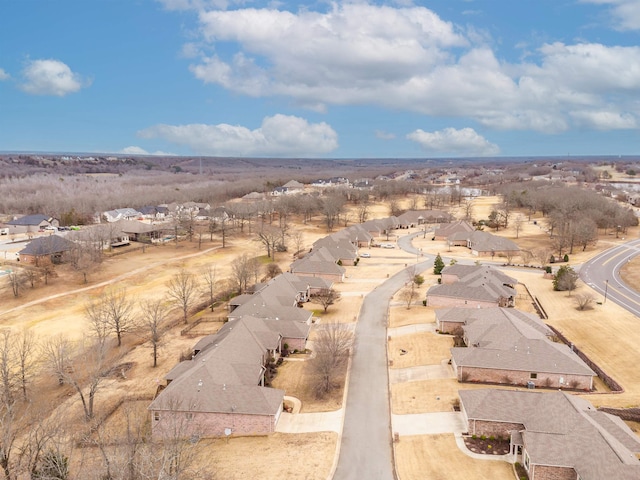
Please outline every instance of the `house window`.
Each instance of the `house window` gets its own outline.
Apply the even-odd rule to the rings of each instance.
[[[537,373],[530,373],[530,379],[537,379]]]
[[[160,413],[158,412],[154,412],[154,419],[155,421],[159,421],[160,419]]]
[[[186,415],[187,420],[191,421],[193,418],[193,413],[191,412],[187,412]]]

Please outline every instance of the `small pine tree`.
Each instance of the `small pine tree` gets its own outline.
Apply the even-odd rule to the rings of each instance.
[[[565,262],[568,262],[569,261],[569,257],[568,254],[565,254],[563,258],[564,263]]]
[[[439,253],[438,253],[434,261],[434,266],[433,273],[437,275],[441,274],[441,273],[445,266],[444,262],[441,257]]]

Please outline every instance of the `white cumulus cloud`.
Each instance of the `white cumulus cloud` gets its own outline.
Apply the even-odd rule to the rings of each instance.
[[[422,148],[429,152],[447,154],[459,156],[493,156],[499,154],[500,150],[498,146],[488,141],[471,128],[456,129],[454,128],[446,128],[442,130],[433,132],[428,132],[418,129],[407,135],[407,138],[420,144]]]
[[[244,126],[224,124],[211,125],[203,124],[173,125],[156,125],[137,132],[141,138],[161,138],[172,143],[186,146],[198,154],[225,156],[312,156],[329,153],[338,147],[338,135],[326,122],[312,124],[300,117],[278,114],[264,118],[260,127],[252,130]]]
[[[206,83],[216,84],[236,93],[254,97],[283,97],[291,99],[296,105],[322,112],[334,105],[374,105],[439,117],[465,118],[494,129],[535,131],[555,133],[590,125],[585,119],[595,112],[626,112],[619,122],[609,121],[610,128],[627,128],[640,114],[640,47],[609,46],[596,43],[555,43],[540,45],[519,64],[499,59],[486,32],[475,32],[472,27],[460,28],[420,5],[407,7],[349,2],[331,4],[327,10],[302,9],[297,12],[263,8],[241,8],[233,10],[199,10],[200,50],[190,68],[195,77]],[[632,4],[623,0],[591,0],[622,8]]]
[[[640,2],[637,0],[583,0],[583,2],[604,5],[610,5],[611,7],[610,13],[616,28],[620,30],[636,30],[640,29]]]
[[[84,80],[81,76],[75,73],[64,63],[58,60],[50,59],[40,60],[29,60],[23,71],[24,81],[21,86],[24,91],[31,94],[40,95],[47,95],[64,96],[78,91],[90,83]]]
[[[6,80],[10,78],[10,75],[7,73],[6,73],[4,69],[0,68],[0,81],[2,81]]]
[[[142,155],[165,156],[173,156],[176,154],[160,151],[156,151],[152,153],[140,147],[136,146],[129,146],[122,149],[119,153],[130,155]]]

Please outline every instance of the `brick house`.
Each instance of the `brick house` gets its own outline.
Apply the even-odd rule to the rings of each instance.
[[[640,440],[620,418],[596,410],[588,401],[565,392],[544,392],[486,389],[459,391],[462,413],[468,426],[468,434],[492,436],[510,439],[511,451],[514,461],[519,461],[527,471],[530,480],[634,480],[640,478],[640,461],[636,456],[640,451]]]
[[[466,347],[455,347],[451,349],[451,363],[459,381],[499,383],[532,387],[565,388],[592,390],[595,373],[577,354],[564,344],[553,342],[553,332],[536,316],[513,309],[499,308],[476,309],[460,308],[454,308],[436,312],[437,323],[441,331],[451,331],[461,327]]]
[[[58,235],[49,235],[32,239],[23,249],[18,252],[18,258],[21,262],[37,266],[42,266],[46,265],[63,263],[68,255],[75,246],[74,242],[68,240]]]
[[[444,268],[441,273],[441,284],[430,287],[426,295],[427,305],[437,307],[452,307],[459,306],[469,308],[510,307],[515,306],[516,291],[514,287],[518,282],[515,278],[511,277],[492,267],[481,265],[467,265],[455,264]]]
[[[326,248],[321,247],[304,256],[304,257],[293,262],[290,267],[290,272],[300,276],[319,277],[334,282],[343,282],[346,269],[342,266],[337,264],[337,261]]]
[[[269,321],[248,317],[236,321],[228,322],[214,335],[206,336],[194,346],[192,358],[176,365],[166,376],[167,384],[160,391],[148,408],[151,413],[153,438],[172,438],[209,437],[235,435],[264,435],[273,433],[283,409],[284,391],[265,386],[266,365],[277,358],[284,344],[280,328],[287,322]]]

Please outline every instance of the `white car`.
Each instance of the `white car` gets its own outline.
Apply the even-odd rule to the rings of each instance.
[[[365,252],[358,255],[362,258],[369,258],[371,257],[370,253]]]
[[[395,248],[395,245],[390,243],[382,243],[381,246],[383,248],[391,249]]]

